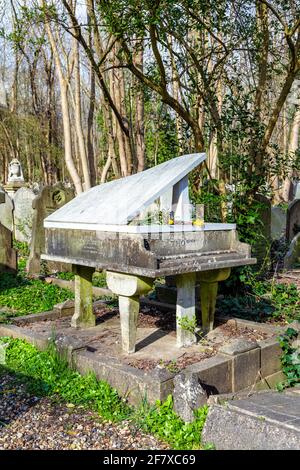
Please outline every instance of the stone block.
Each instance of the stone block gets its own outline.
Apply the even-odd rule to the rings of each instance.
[[[259,341],[258,344],[261,349],[261,377],[266,377],[276,373],[276,372],[280,371],[281,367],[280,358],[282,354],[282,351],[277,340],[273,338],[270,338],[265,340]]]
[[[58,313],[59,315],[59,317],[63,317],[72,315],[74,314],[75,304],[73,300],[67,300],[63,302],[55,305],[54,308]]]
[[[235,392],[243,389],[253,385],[260,379],[260,348],[256,348],[233,356],[233,360],[232,387],[232,391]]]
[[[153,371],[145,372],[128,365],[122,364],[117,360],[111,357],[107,358],[97,356],[93,353],[86,351],[80,351],[74,354],[73,358],[73,362],[79,372],[85,374],[91,371],[94,372],[97,378],[107,381],[113,387],[117,389],[119,394],[127,399],[130,404],[135,405],[139,405],[145,398],[149,403],[153,404],[158,400],[165,400],[168,395],[173,391],[173,381],[172,376],[167,372],[162,376]]]
[[[258,346],[256,342],[243,339],[235,339],[229,343],[222,346],[219,350],[220,353],[227,354],[231,356],[234,356],[253,349],[256,349]]]
[[[223,355],[220,354],[204,360],[198,363],[193,364],[187,367],[185,370],[194,374],[198,377],[201,384],[208,394],[228,393],[232,392],[232,358]]]
[[[233,402],[224,406],[214,405],[210,408],[202,434],[202,439],[203,443],[213,443],[217,450],[299,450],[300,446],[300,429],[295,420],[293,425],[277,420],[273,415],[273,419],[265,416],[262,408],[258,409],[253,408],[246,410],[239,409],[231,405]]]
[[[207,400],[207,394],[201,385],[200,385],[198,377],[195,374],[183,372],[174,377],[174,389],[173,393],[174,405],[174,410],[181,418],[185,422],[191,422],[195,419],[194,412],[201,407],[206,404]]]

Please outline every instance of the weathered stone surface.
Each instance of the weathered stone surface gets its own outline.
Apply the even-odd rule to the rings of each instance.
[[[138,405],[146,399],[150,403],[154,403],[158,400],[165,400],[170,393],[172,393],[173,387],[173,379],[162,380],[150,371],[149,373],[142,371],[131,366],[122,364],[117,360],[110,357],[106,358],[102,356],[98,357],[94,354],[87,351],[78,351],[73,357],[74,364],[79,372],[84,374],[93,371],[98,379],[105,380],[113,387],[117,389],[120,395],[126,397],[130,404]]]
[[[67,300],[63,302],[58,304],[57,304],[53,307],[55,311],[59,312],[59,317],[67,316],[75,314],[74,313],[75,308],[75,304],[74,300]]]
[[[50,310],[52,311],[47,311],[36,314],[31,314],[18,317],[14,318],[12,321],[14,325],[18,325],[23,326],[32,323],[40,322],[41,321],[54,320],[60,316],[58,311],[56,310]]]
[[[139,310],[140,305],[139,300],[140,295],[148,293],[152,289],[153,281],[151,278],[141,277],[107,271],[107,284],[110,290],[115,294],[119,296],[119,307],[121,326],[122,345],[123,351],[129,354],[134,353],[135,351],[137,332],[137,326]]]
[[[278,206],[273,206],[271,209],[271,238],[274,240],[280,239],[281,237],[285,236],[286,229],[287,213],[282,207]]]
[[[0,189],[0,196],[2,201],[0,204],[0,223],[5,227],[12,232],[13,230],[13,202],[9,195],[2,189]]]
[[[43,222],[45,218],[71,200],[74,196],[74,190],[70,188],[65,188],[60,184],[52,186],[45,186],[41,191],[39,195],[33,200],[32,205],[34,212],[33,216],[32,235],[30,247],[30,254],[27,265],[27,269],[30,274],[39,274],[41,270],[41,254],[45,252],[45,232]],[[68,266],[64,263],[56,263],[47,262],[48,270],[64,271],[71,270],[70,264]]]
[[[300,231],[300,199],[295,199],[289,206],[287,212],[286,238],[290,243],[294,238]]]
[[[201,304],[202,326],[203,331],[207,333],[213,329],[214,325],[214,320],[215,310],[218,288],[218,282],[225,280],[230,276],[231,268],[226,268],[222,269],[218,269],[205,272],[197,274],[197,278],[200,282],[200,298]]]
[[[82,350],[86,349],[84,340],[74,337],[70,337],[63,334],[57,334],[55,337],[55,345],[58,351],[63,357],[67,359],[72,366],[73,366],[73,355],[74,351]]]
[[[92,294],[92,277],[94,272],[93,268],[78,265],[73,267],[75,274],[75,305],[74,314],[71,320],[71,326],[77,328],[86,328],[90,327],[95,326],[95,317],[93,313]]]
[[[14,232],[16,240],[21,242],[25,242],[29,243],[31,238],[32,227],[34,210],[32,207],[32,203],[36,195],[30,188],[22,187],[15,193],[14,198]]]
[[[300,233],[298,233],[292,240],[288,251],[284,258],[284,268],[287,269],[291,269],[295,263],[300,263]]]
[[[155,292],[157,300],[162,303],[168,303],[166,304],[176,305],[177,299],[177,290],[176,286],[171,286],[160,284],[156,284],[155,287]],[[195,296],[196,308],[200,308],[198,304],[200,304],[200,286],[196,284],[195,289]],[[176,278],[176,276],[173,277]]]
[[[197,375],[202,386],[209,394],[226,393],[232,392],[232,359],[223,355],[219,354],[215,356],[204,360],[198,363],[193,364],[187,367],[186,370],[187,371]]]
[[[232,391],[235,392],[246,388],[255,384],[260,378],[260,348],[256,348],[246,352],[239,354],[233,356],[233,363],[232,386]]]
[[[258,347],[257,343],[255,341],[251,341],[246,339],[236,339],[226,344],[219,349],[219,352],[233,356],[240,354],[244,352],[249,351]]]
[[[183,347],[188,346],[196,342],[196,337],[194,331],[191,330],[196,319],[195,304],[195,283],[196,277],[195,273],[186,273],[188,274],[183,274],[176,277],[177,289],[176,321],[177,347]]]
[[[17,271],[17,254],[15,250],[12,245],[12,232],[0,223],[0,271]]]
[[[196,410],[202,406],[207,403],[207,394],[203,388],[200,384],[197,375],[192,373],[182,372],[174,377],[174,389],[173,393],[174,405],[174,411],[181,417],[184,422],[191,422],[195,419],[194,412]]]
[[[258,344],[261,349],[261,375],[263,378],[271,375],[279,371],[280,371],[281,367],[280,358],[282,354],[282,351],[279,345],[277,338],[270,338],[265,340],[259,341]]]
[[[300,446],[300,397],[283,393],[281,394],[274,392],[267,392],[254,395],[248,399],[227,402],[226,406],[214,405],[211,407],[205,424],[202,436],[203,442],[211,443],[215,444],[217,450],[284,450],[290,449],[299,450]]]

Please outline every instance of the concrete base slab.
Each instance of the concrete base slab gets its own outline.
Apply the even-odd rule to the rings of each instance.
[[[81,372],[94,371],[99,379],[107,380],[122,395],[127,397],[130,403],[136,404],[146,397],[152,403],[158,400],[164,400],[173,390],[173,379],[176,374],[186,371],[196,377],[209,395],[234,392],[233,387],[237,364],[236,356],[241,363],[244,354],[248,364],[252,357],[248,350],[253,351],[249,346],[238,349],[238,355],[219,353],[220,345],[233,340],[225,335],[243,331],[250,335],[251,340],[257,340],[259,336],[270,339],[266,342],[262,341],[258,348],[256,343],[255,363],[249,365],[257,368],[257,376],[264,381],[265,387],[269,386],[268,377],[261,377],[260,370],[272,371],[273,386],[283,378],[277,376],[281,366],[276,370],[276,362],[274,362],[272,344],[277,345],[277,329],[269,327],[259,333],[257,324],[247,322],[247,329],[236,330],[223,324],[216,328],[210,338],[185,348],[177,348],[175,331],[167,331],[142,322],[137,329],[137,346],[135,354],[127,354],[122,351],[121,342],[120,322],[116,308],[110,309],[105,303],[98,301],[96,304],[99,323],[94,327],[79,330],[70,326],[70,317],[73,307],[72,303],[61,304],[52,311],[25,317],[16,321],[17,325],[0,325],[0,336],[9,336],[25,339],[43,350],[51,341],[55,341],[59,352],[65,355],[71,364]],[[258,354],[265,360],[264,369],[257,359]],[[260,383],[256,379],[254,383],[249,384],[252,390]],[[239,319],[236,328],[243,328]],[[266,346],[268,354],[263,352]],[[228,323],[236,322],[233,318]],[[270,361],[271,367],[266,363]]]
[[[203,432],[202,438],[204,442],[213,443],[217,449],[224,450],[300,450],[300,396],[287,393],[271,392],[263,392],[252,396],[249,398],[227,402],[225,406],[213,405],[210,409]]]

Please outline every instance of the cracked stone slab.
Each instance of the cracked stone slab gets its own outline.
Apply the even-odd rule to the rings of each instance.
[[[300,450],[300,397],[296,394],[272,392],[263,392],[254,395],[246,399],[236,400],[226,403],[225,406],[213,405],[210,410],[203,432],[203,441],[215,444],[217,449],[232,450]]]

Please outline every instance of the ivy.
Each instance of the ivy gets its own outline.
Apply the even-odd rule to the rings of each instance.
[[[279,335],[279,343],[281,348],[283,352],[281,359],[282,370],[286,377],[286,380],[282,382],[277,385],[277,389],[280,391],[284,390],[285,388],[292,387],[300,383],[300,352],[299,347],[297,348],[293,347],[293,342],[298,336],[298,332],[293,328],[288,328],[283,335]]]

